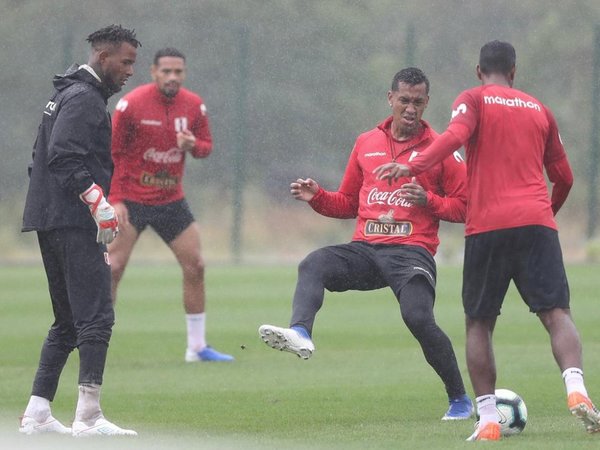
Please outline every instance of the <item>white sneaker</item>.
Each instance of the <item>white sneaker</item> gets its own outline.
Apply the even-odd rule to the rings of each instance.
[[[20,421],[19,432],[29,435],[32,435],[52,432],[62,434],[71,434],[71,428],[66,427],[51,415],[43,422],[39,422],[31,417],[23,416]]]
[[[86,423],[79,421],[73,422],[72,427],[72,432],[73,436],[78,437],[101,436],[114,436],[118,435],[137,436],[137,432],[131,430],[123,429],[103,418],[101,418],[96,420],[95,424],[89,427]]]
[[[305,360],[310,358],[315,350],[315,346],[305,330],[301,328],[282,328],[266,324],[259,327],[259,334],[264,342],[269,346],[275,349],[292,353]]]

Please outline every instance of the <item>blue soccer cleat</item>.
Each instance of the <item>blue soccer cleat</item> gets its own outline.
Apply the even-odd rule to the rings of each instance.
[[[445,421],[450,420],[464,420],[469,419],[472,415],[474,410],[472,402],[470,398],[465,394],[459,397],[449,400],[449,408],[446,413],[441,419]]]
[[[229,362],[234,361],[234,357],[230,355],[219,352],[210,346],[206,346],[202,351],[197,352],[190,350],[186,350],[185,361],[188,362]]]

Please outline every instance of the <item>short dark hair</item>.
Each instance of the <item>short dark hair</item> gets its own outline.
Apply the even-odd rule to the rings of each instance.
[[[176,57],[181,58],[185,62],[186,59],[184,54],[180,51],[172,47],[167,47],[157,51],[154,57],[154,62],[153,60],[154,65],[158,65],[159,59],[163,57]]]
[[[106,44],[119,45],[124,42],[130,43],[133,47],[141,47],[141,42],[136,39],[135,30],[131,30],[124,28],[120,25],[115,25],[113,24],[98,30],[90,34],[87,38],[87,40],[93,48],[97,48],[99,45]]]
[[[428,79],[422,70],[414,67],[409,67],[403,69],[396,73],[393,79],[391,89],[393,91],[398,91],[400,82],[413,86],[423,83],[425,83],[426,87],[426,93],[429,94],[429,90],[430,84]]]
[[[509,73],[515,66],[516,62],[516,53],[514,48],[510,43],[496,40],[484,44],[481,48],[479,61],[480,71],[484,74],[499,73],[505,75]]]

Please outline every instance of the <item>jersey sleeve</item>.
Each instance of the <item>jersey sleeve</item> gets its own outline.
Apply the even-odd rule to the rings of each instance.
[[[109,201],[114,203],[122,201],[123,188],[122,187],[127,169],[126,165],[127,161],[126,149],[129,148],[129,139],[133,132],[133,126],[132,113],[133,107],[126,98],[122,98],[116,105],[112,120],[112,157],[114,165],[114,171],[111,183]]]
[[[553,211],[555,215],[559,210],[566,200],[573,184],[573,174],[558,131],[558,127],[554,116],[548,108],[545,108],[549,123],[549,131],[544,156],[544,165],[549,179],[552,184],[551,202]]]
[[[345,219],[356,217],[358,213],[359,195],[363,180],[363,175],[357,159],[356,151],[354,149],[349,160],[341,183],[338,191],[333,192],[322,189],[317,193],[309,203],[312,208],[320,214],[329,217]]]
[[[478,125],[480,112],[480,98],[479,91],[475,91],[471,89],[461,93],[455,100],[452,106],[452,110],[451,119],[448,127],[459,140],[464,146],[474,133]]]
[[[212,151],[212,140],[206,106],[201,99],[197,116],[197,117],[192,127],[192,132],[196,138],[195,147],[192,152],[192,156],[195,158],[203,158],[209,156]]]
[[[479,114],[479,102],[474,93],[470,89],[460,94],[453,103],[452,117],[448,127],[434,142],[421,152],[408,164],[411,174],[417,175],[427,170],[442,161],[458,149],[468,141],[475,131],[477,126]]]
[[[461,223],[465,222],[467,197],[466,193],[467,185],[466,165],[462,157],[458,152],[455,152],[441,163],[442,167],[438,184],[442,187],[443,195],[438,195],[430,191],[427,194],[427,206],[438,219],[452,222]]]
[[[545,109],[549,124],[549,130],[544,155],[544,165],[546,165],[564,158],[566,158],[566,153],[563,146],[561,138],[559,134],[557,122],[552,112],[547,107]]]
[[[417,175],[426,171],[440,162],[449,155],[460,147],[461,143],[451,131],[450,129],[447,129],[431,144],[424,150],[415,156],[408,164],[408,166],[412,175]]]

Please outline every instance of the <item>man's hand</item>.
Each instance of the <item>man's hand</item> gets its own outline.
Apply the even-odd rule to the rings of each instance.
[[[117,202],[112,204],[113,207],[119,223],[120,225],[127,226],[130,224],[129,221],[128,210],[124,202]]]
[[[195,147],[196,138],[190,130],[184,129],[183,131],[177,132],[176,139],[177,137],[177,145],[181,150],[188,151],[192,151]]]
[[[293,197],[298,200],[309,202],[319,190],[319,185],[313,180],[309,178],[305,179],[300,178],[290,184],[290,191]]]
[[[381,180],[387,179],[389,185],[396,181],[400,178],[407,177],[411,175],[408,166],[393,162],[391,163],[387,163],[379,166],[373,170],[373,173],[376,174],[376,179]]]
[[[418,184],[415,177],[412,177],[411,182],[401,185],[401,197],[406,200],[416,205],[421,206],[426,206],[427,202],[427,193],[420,184]]]
[[[97,243],[108,244],[112,242],[118,233],[118,220],[113,207],[107,202],[101,187],[95,183],[80,195],[80,199],[89,206],[90,212],[96,223],[98,228],[97,237]]]

